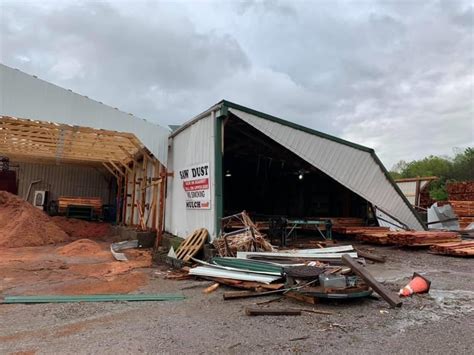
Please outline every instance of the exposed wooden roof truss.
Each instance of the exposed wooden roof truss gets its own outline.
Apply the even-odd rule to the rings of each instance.
[[[5,116],[0,116],[0,153],[16,159],[24,159],[53,160],[57,162],[104,164],[110,164],[114,163],[118,166],[128,163],[143,147],[139,140],[133,134],[106,130],[60,124],[49,122],[21,119]]]

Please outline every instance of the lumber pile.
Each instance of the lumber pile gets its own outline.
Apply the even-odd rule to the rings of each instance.
[[[474,201],[474,181],[466,181],[464,182],[448,183],[446,187],[448,194],[449,200],[458,201]]]
[[[58,199],[59,213],[65,213],[68,206],[88,206],[92,207],[95,213],[99,215],[101,214],[102,206],[102,199],[99,197],[82,197],[64,196],[60,196]]]
[[[333,229],[334,231],[334,228],[355,227],[361,227],[365,225],[365,221],[361,218],[345,217],[328,217],[322,219],[328,219],[331,221]]]
[[[433,244],[449,242],[457,242],[461,240],[460,235],[456,232],[432,231],[398,231],[388,233],[388,237],[390,242],[397,245],[402,246],[428,246]]]
[[[384,245],[392,244],[388,236],[389,232],[374,232],[372,233],[368,232],[364,232],[366,233],[357,234],[356,237],[357,240],[373,244]]]
[[[379,227],[357,226],[348,226],[340,227],[342,226],[338,227],[333,227],[333,232],[335,232],[341,234],[357,235],[359,234],[370,233],[387,232],[391,229],[387,227]]]
[[[458,217],[460,228],[462,229],[466,228],[469,224],[474,222],[474,201],[464,201],[450,200],[447,202],[451,205],[454,212]]]
[[[373,232],[375,233],[366,232],[357,234],[356,239],[362,241],[373,244],[387,245],[412,246],[427,246],[440,243],[455,242],[459,242],[461,239],[460,235],[456,232],[434,231],[388,231],[384,232]]]
[[[453,256],[474,257],[474,241],[461,241],[459,242],[445,243],[439,244],[435,244],[430,247],[430,251],[436,254],[450,255]]]

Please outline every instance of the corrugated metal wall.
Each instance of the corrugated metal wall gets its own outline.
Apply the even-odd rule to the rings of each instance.
[[[197,228],[206,227],[213,239],[216,233],[215,228],[215,182],[213,178],[215,169],[214,146],[214,128],[215,120],[213,114],[209,115],[193,124],[172,138],[172,143],[169,150],[168,163],[168,170],[174,172],[174,177],[168,178],[168,182],[167,197],[165,230],[180,237],[184,238]],[[188,210],[185,205],[186,197],[179,174],[180,170],[202,163],[210,163],[211,199],[211,209],[205,210]]]
[[[230,108],[231,112],[243,120],[302,158],[337,181],[389,214],[399,219],[413,229],[424,229],[413,212],[387,178],[382,170],[370,153],[327,139],[269,120],[258,117],[236,109]]]
[[[163,165],[167,166],[167,147],[170,130],[139,118],[83,96],[4,65],[0,63],[0,115],[45,121],[124,132],[133,133],[157,158]]]
[[[60,196],[101,197],[104,204],[112,203],[115,196],[115,190],[110,191],[109,186],[115,189],[115,182],[109,183],[111,176],[108,172],[100,170],[97,168],[86,166],[60,164],[62,165],[46,164],[41,164],[22,162],[12,162],[12,165],[18,165],[18,168],[13,168],[17,171],[18,189],[18,195],[24,198],[31,182],[37,180],[41,180],[41,182],[33,185],[28,200],[32,203],[35,190],[47,190],[50,194],[49,200],[56,200]]]

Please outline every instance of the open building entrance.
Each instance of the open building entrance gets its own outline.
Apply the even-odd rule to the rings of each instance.
[[[166,179],[166,169],[132,133],[122,132],[4,116],[0,116],[0,149],[2,176],[8,176],[10,185],[15,185],[9,190],[50,214],[58,214],[77,218],[106,221],[111,223],[137,227],[141,230],[163,231],[164,195]]]
[[[230,115],[229,119],[225,122],[224,135],[223,173],[224,201],[224,215],[230,215],[245,210],[264,227],[266,222],[278,219],[307,221],[330,218],[334,223],[343,220],[357,224],[366,224],[369,218],[370,204],[365,200],[272,139],[234,115]],[[298,228],[298,234],[316,235],[314,228],[306,228],[301,224]]]

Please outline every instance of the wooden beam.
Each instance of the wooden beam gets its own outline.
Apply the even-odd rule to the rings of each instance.
[[[29,150],[6,147],[0,144],[0,149],[4,155],[12,155],[28,157],[34,157],[53,160],[57,161],[56,151],[33,150]],[[91,155],[92,156],[87,156],[75,154],[73,155],[67,153],[62,156],[60,160],[66,160],[73,161],[71,160],[96,162],[101,163],[109,159],[107,157],[101,156],[99,157]]]
[[[138,165],[138,161],[134,158],[133,154],[122,146],[123,145],[118,145],[119,149],[121,149],[134,163]]]
[[[113,161],[109,160],[109,162],[116,170],[120,175],[125,176],[125,173],[121,171],[121,170]]]
[[[129,173],[132,173],[132,169],[129,168],[127,164],[123,163],[120,159],[119,162]]]
[[[341,257],[343,263],[351,268],[352,271],[358,275],[373,289],[386,301],[393,307],[400,307],[402,304],[402,302],[398,296],[389,290],[383,285],[376,280],[365,268],[352,258],[346,254]]]
[[[290,316],[297,316],[301,315],[301,310],[295,309],[278,309],[258,308],[254,308],[246,307],[245,310],[245,314],[249,316],[279,316],[283,315]]]
[[[135,182],[136,178],[136,168],[138,164],[134,163],[136,162],[134,160],[132,163],[133,176],[132,185],[132,194],[131,209],[130,222],[129,224],[133,226],[134,224],[135,204],[136,204],[135,200],[136,196],[136,186]]]
[[[104,161],[102,164],[113,176],[115,176],[116,179],[118,179],[118,177],[116,173],[109,167],[107,165]]]
[[[153,195],[154,205],[152,217],[152,227],[155,231],[156,230],[157,224],[157,204],[159,204],[159,188],[157,184],[154,184],[152,193]],[[153,172],[154,178],[158,177],[160,172],[160,164],[156,159],[153,163]]]
[[[164,230],[165,208],[166,199],[165,199],[167,179],[166,178],[166,167],[160,163],[160,171],[159,176],[165,176],[165,178],[162,178],[159,183],[159,188],[160,186],[159,193],[158,212],[158,216],[157,237],[155,243],[155,249],[157,249],[161,242]]]
[[[60,124],[42,121],[35,121],[24,119],[18,119],[10,118],[7,116],[1,116],[0,121],[5,122],[15,126],[21,126],[40,127],[49,128],[57,130],[64,130],[71,131],[77,129],[82,132],[113,136],[119,136],[129,138],[135,138],[134,134],[107,130],[90,128],[81,126],[82,127],[73,126],[64,124]]]

